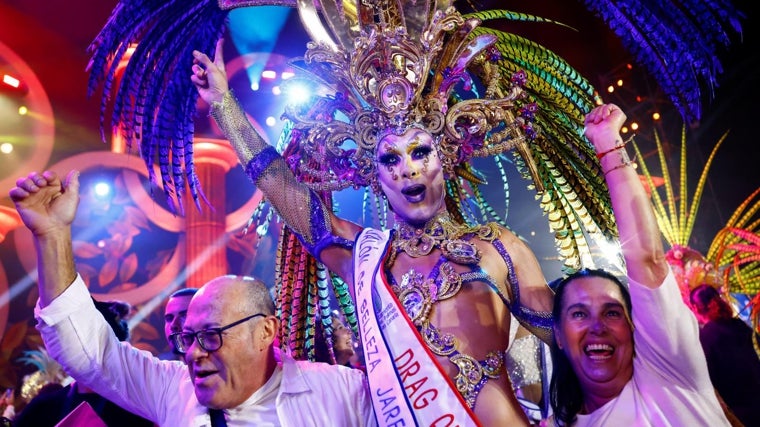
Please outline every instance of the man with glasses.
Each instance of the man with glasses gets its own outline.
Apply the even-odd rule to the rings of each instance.
[[[51,355],[76,379],[115,403],[160,425],[171,426],[237,426],[250,425],[283,426],[376,426],[367,390],[366,379],[361,371],[344,367],[295,360],[275,349],[273,344],[278,326],[273,303],[266,286],[262,282],[248,277],[224,276],[212,280],[202,287],[191,300],[182,332],[172,334],[171,339],[184,356],[187,367],[170,361],[163,361],[117,340],[95,308],[85,285],[75,268],[71,237],[71,224],[75,216],[79,197],[78,172],[71,171],[64,182],[52,171],[34,173],[18,180],[10,195],[25,224],[33,233],[38,257],[39,299],[35,312],[39,330]]]

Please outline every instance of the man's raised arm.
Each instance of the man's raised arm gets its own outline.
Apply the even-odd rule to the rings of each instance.
[[[18,179],[14,188],[10,190],[9,194],[25,225],[32,231],[38,259],[38,276],[40,305],[43,307],[47,305],[69,287],[77,275],[73,256],[71,226],[79,203],[79,171],[70,171],[64,182],[55,172],[47,171],[42,173],[32,172],[26,177]]]

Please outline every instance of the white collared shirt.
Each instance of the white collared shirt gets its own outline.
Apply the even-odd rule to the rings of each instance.
[[[197,401],[187,367],[181,361],[162,361],[147,352],[118,341],[101,315],[95,308],[82,278],[78,276],[69,288],[44,308],[35,307],[37,326],[49,352],[74,378],[115,403],[162,426],[173,427],[181,426],[194,427],[210,426],[208,410]],[[293,360],[289,355],[276,352],[281,378],[270,383],[271,389],[264,390],[258,398],[254,395],[242,405],[226,412],[228,427],[260,425],[268,420],[273,424],[285,427],[360,426],[377,426],[369,398],[366,377],[362,371],[341,366]]]

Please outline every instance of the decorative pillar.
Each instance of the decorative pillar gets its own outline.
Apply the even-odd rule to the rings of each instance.
[[[202,138],[195,138],[193,144],[196,171],[202,188],[210,206],[201,201],[201,210],[197,209],[190,193],[186,193],[184,200],[185,212],[187,287],[200,287],[212,278],[229,273],[226,251],[227,236],[226,229],[226,192],[225,177],[230,168],[238,165],[238,160],[233,149],[226,140]]]

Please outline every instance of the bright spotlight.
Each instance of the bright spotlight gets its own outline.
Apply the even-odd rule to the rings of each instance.
[[[104,199],[108,197],[111,193],[111,186],[107,183],[103,182],[99,182],[95,184],[94,189],[94,193],[96,197],[100,199]]]
[[[276,123],[276,119],[272,116],[270,116],[266,118],[266,124],[271,127],[275,125]]]
[[[3,77],[2,82],[7,85],[13,88],[17,89],[19,88],[21,84],[20,80],[10,75],[4,73]]]
[[[6,142],[1,144],[0,145],[0,152],[2,152],[4,154],[10,154],[13,150],[13,145],[10,143]]]
[[[620,245],[618,242],[612,242],[604,239],[600,239],[597,243],[600,251],[608,263],[622,270],[623,269],[623,265],[621,261],[622,257]]]
[[[287,101],[286,102],[291,105],[300,105],[306,103],[310,100],[312,96],[312,92],[310,86],[306,83],[302,81],[291,81],[286,85],[285,90],[286,97]]]
[[[25,106],[20,106],[18,109],[19,116],[20,115],[26,115],[28,112],[28,108]]]

